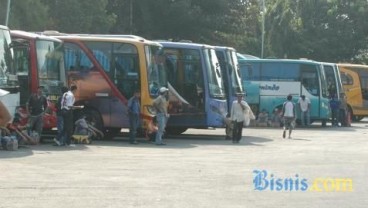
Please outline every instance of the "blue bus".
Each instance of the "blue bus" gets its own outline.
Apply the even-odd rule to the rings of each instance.
[[[238,62],[236,50],[234,48],[228,47],[224,47],[216,46],[215,48],[217,57],[219,61],[221,69],[224,86],[226,96],[227,106],[227,111],[230,112],[231,105],[234,100],[236,100],[236,94],[239,93],[244,93],[241,81],[240,74],[240,70]]]
[[[226,100],[220,65],[216,55],[215,48],[208,45],[192,43],[172,42],[159,42],[163,48],[167,70],[169,94],[169,105],[168,112],[170,115],[167,126],[167,132],[173,134],[179,134],[190,128],[197,128],[220,127],[224,126],[223,119],[227,112],[226,107]]]
[[[243,84],[247,92],[247,101],[251,106],[254,112],[258,114],[261,110],[265,109],[270,114],[276,109],[281,109],[287,95],[293,95],[293,100],[296,104],[301,95],[304,95],[310,99],[311,103],[311,121],[320,120],[322,121],[322,125],[325,125],[327,120],[330,118],[329,95],[327,81],[324,68],[322,63],[309,60],[270,59],[254,59],[241,62],[241,73]]]

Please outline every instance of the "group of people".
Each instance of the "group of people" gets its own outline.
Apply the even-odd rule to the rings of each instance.
[[[269,126],[278,127],[283,126],[283,130],[282,137],[285,138],[288,130],[288,138],[291,138],[291,134],[295,126],[296,116],[296,106],[292,101],[292,95],[288,95],[281,109],[276,108],[270,117],[268,113],[264,108],[259,114],[256,119],[249,105],[244,99],[243,94],[237,94],[237,99],[232,104],[230,113],[225,120],[227,125],[226,132],[226,138],[231,139],[233,143],[239,143],[242,137],[242,131],[244,126],[248,126],[251,120],[255,120],[257,126]],[[67,146],[72,145],[71,140],[75,123],[76,126],[74,134],[78,134],[95,135],[98,130],[89,124],[90,120],[88,117],[83,117],[74,122],[73,117],[73,109],[84,107],[82,106],[74,106],[77,87],[73,84],[69,90],[66,86],[61,88],[61,95],[56,103],[57,113],[57,125],[58,133],[54,140],[57,146]],[[157,145],[165,145],[162,139],[169,116],[167,109],[168,105],[168,89],[162,86],[159,90],[159,95],[153,102],[153,107],[156,112],[156,114],[147,126],[146,135],[148,140]],[[23,133],[26,140],[32,132],[36,132],[39,136],[42,134],[43,122],[43,115],[48,107],[46,96],[42,95],[42,87],[39,87],[37,93],[31,95],[27,103],[28,120],[27,133]],[[140,90],[136,90],[134,94],[128,101],[129,131],[129,140],[130,144],[138,144],[136,138],[137,132],[140,126]],[[337,126],[339,122],[345,119],[344,103],[338,100],[335,95],[331,95],[330,100],[330,107],[332,111],[332,125]],[[311,101],[303,94],[299,99],[297,103],[301,114],[300,115],[301,125],[306,126],[310,125],[310,121]]]
[[[159,90],[159,95],[153,102],[153,107],[156,113],[156,114],[152,119],[148,126],[146,134],[147,138],[153,143],[157,145],[166,145],[162,140],[165,130],[166,125],[169,115],[167,110],[168,104],[168,92],[169,90],[165,87],[161,87]],[[130,144],[138,144],[138,141],[136,139],[137,130],[140,125],[140,90],[136,90],[133,96],[129,99],[128,103],[129,125],[129,140]]]
[[[232,139],[232,143],[239,143],[242,137],[242,132],[243,126],[249,126],[249,119],[255,119],[255,118],[251,109],[247,102],[243,98],[243,94],[238,94],[236,99],[232,104],[231,110],[231,114],[227,116],[226,123],[226,139]],[[291,134],[295,126],[296,114],[296,109],[295,105],[292,101],[292,95],[288,95],[286,100],[283,105],[281,111],[276,108],[270,120],[269,121],[269,116],[266,110],[262,110],[258,116],[256,120],[256,125],[261,126],[268,126],[273,125],[277,127],[283,126],[283,130],[282,137],[286,139],[286,134],[288,130],[288,138],[291,138]],[[305,112],[305,118],[307,113],[310,109],[310,101],[303,95],[298,102],[301,108],[302,115]],[[309,123],[309,117],[307,117],[307,124]],[[303,125],[306,125],[304,122]]]

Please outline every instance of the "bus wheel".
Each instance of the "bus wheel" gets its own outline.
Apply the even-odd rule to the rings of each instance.
[[[166,127],[166,132],[171,135],[179,135],[186,131],[188,128],[184,127],[168,127],[167,129]]]
[[[363,116],[353,116],[352,119],[353,117],[353,121],[360,121],[365,117]]]

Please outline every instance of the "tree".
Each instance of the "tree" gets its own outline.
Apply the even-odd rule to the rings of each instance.
[[[28,31],[32,31],[43,30],[48,20],[48,8],[39,0],[24,0],[20,1],[11,1],[11,4],[9,18],[9,22],[8,26],[12,29],[19,29]],[[0,18],[2,23],[3,21],[5,25],[5,17],[7,5],[7,0],[2,0],[0,3],[1,13],[5,15]]]
[[[51,18],[48,26],[50,30],[51,29],[55,29],[63,32],[70,33],[110,33],[111,28],[116,20],[116,16],[113,14],[107,14],[106,7],[109,0],[77,0],[79,1],[71,0],[58,0],[50,1],[44,0],[44,3],[49,6],[50,10],[49,14]]]

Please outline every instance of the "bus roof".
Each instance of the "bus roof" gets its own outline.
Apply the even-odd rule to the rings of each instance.
[[[0,29],[7,30],[8,30],[10,29],[6,26],[2,25],[0,25]]]
[[[343,67],[355,67],[364,68],[368,68],[368,65],[357,64],[343,63],[339,63],[336,65]]]
[[[236,49],[232,48],[233,47],[221,46],[214,46],[217,51],[217,49],[220,50],[230,50],[236,52]]]
[[[141,43],[146,44],[159,46],[163,46],[162,45],[156,42],[147,40],[144,39],[144,40],[132,38],[124,37],[117,37],[103,36],[95,35],[91,34],[91,35],[82,36],[78,35],[69,35],[53,36],[62,40],[73,40],[92,41],[97,41],[101,42],[105,41],[116,42],[125,42],[133,44]]]
[[[239,61],[245,61],[251,59],[260,59],[259,57],[248,54],[245,54],[237,53],[237,57]]]
[[[180,42],[174,42],[162,41],[158,41],[159,43],[163,45],[163,47],[181,48],[188,49],[194,49],[209,48],[213,48],[214,50],[214,47],[209,45],[196,43]]]
[[[120,38],[130,38],[140,40],[146,41],[146,39],[140,36],[132,35],[116,34],[72,34],[70,35],[85,36],[102,37]]]
[[[10,32],[12,36],[16,36],[20,38],[35,39],[39,39],[53,41],[62,42],[61,40],[56,38],[47,36],[34,33],[30,32],[23,31],[19,30],[11,30]]]
[[[258,62],[267,63],[296,63],[313,64],[321,64],[321,62],[317,62],[312,60],[302,59],[246,59],[248,60],[243,60],[242,64],[243,63],[260,63]]]

